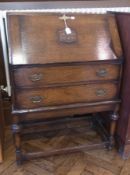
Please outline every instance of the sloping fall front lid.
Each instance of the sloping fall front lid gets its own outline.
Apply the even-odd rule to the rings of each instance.
[[[54,13],[9,13],[7,16],[7,26],[9,46],[9,55],[10,63],[14,65],[35,64],[59,63],[72,62],[82,62],[106,60],[116,60],[122,57],[122,51],[117,27],[114,15],[112,14],[94,15],[96,14],[76,14],[72,13],[68,14]]]

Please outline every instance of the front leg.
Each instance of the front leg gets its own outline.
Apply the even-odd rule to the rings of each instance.
[[[19,124],[13,124],[12,127],[14,142],[14,143],[16,151],[16,157],[17,165],[21,165],[22,163],[22,158],[21,143],[21,139],[20,134],[21,128]]]
[[[117,121],[119,117],[118,113],[114,111],[110,116],[111,121],[110,126],[110,132],[109,143],[108,148],[110,151],[113,147],[115,143],[115,139],[114,138],[116,127]]]

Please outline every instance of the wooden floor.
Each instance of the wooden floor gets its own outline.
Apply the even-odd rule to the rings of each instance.
[[[7,128],[6,131],[5,155],[5,159],[4,161],[0,166],[0,175],[130,175],[130,159],[128,160],[122,160],[120,156],[118,154],[116,150],[109,151],[105,150],[86,151],[78,153],[69,154],[44,158],[41,158],[25,162],[22,166],[18,167],[16,164],[15,159],[15,153],[12,138],[11,132],[9,128]],[[32,140],[23,144],[26,150],[30,150],[38,149],[42,150],[47,148],[56,147],[57,145],[64,146],[70,145],[70,144],[69,140],[65,139],[65,136],[59,135],[57,133],[58,137],[52,137],[51,135],[43,138],[38,138],[36,141]],[[71,138],[71,145],[74,145],[76,143],[82,143],[87,140],[88,143],[91,142],[92,138],[97,138],[96,134],[94,133],[89,133],[89,136],[84,135],[79,137],[79,138],[74,135]]]

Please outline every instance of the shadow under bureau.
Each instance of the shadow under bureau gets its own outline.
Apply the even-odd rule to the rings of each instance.
[[[14,141],[16,148],[17,162],[21,163],[22,160],[37,156],[44,156],[44,153],[25,153],[22,149],[21,145],[22,135],[26,121],[28,124],[28,132],[32,121],[39,121],[39,126],[37,122],[37,128],[39,128],[41,120],[60,120],[65,117],[91,113],[95,114],[99,112],[109,111],[111,120],[109,139],[103,146],[106,144],[109,149],[113,146],[113,138],[115,131],[116,122],[118,118],[118,113],[120,102],[120,89],[122,66],[122,51],[115,17],[113,14],[95,15],[90,14],[70,13],[7,13],[7,26],[9,46],[9,57],[12,88],[12,107],[13,121],[12,128],[14,136]],[[55,151],[52,153],[60,153]],[[69,151],[67,148],[66,152]],[[34,131],[35,134],[36,129]]]

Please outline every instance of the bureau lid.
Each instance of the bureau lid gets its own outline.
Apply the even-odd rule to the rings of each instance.
[[[105,15],[83,14],[76,14],[46,13],[9,13],[7,16],[7,26],[9,46],[9,55],[10,63],[14,65],[31,64],[41,64],[54,63],[77,62],[98,61],[101,60],[116,60],[122,56],[122,52],[116,23],[114,15],[110,14]]]

